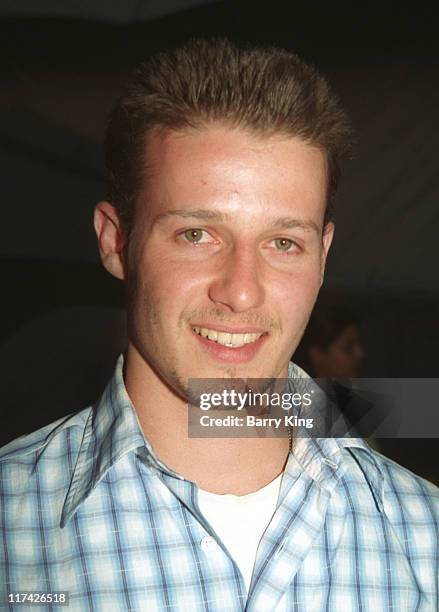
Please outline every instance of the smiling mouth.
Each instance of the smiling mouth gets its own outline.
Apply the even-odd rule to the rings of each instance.
[[[218,344],[231,348],[237,348],[257,341],[266,332],[254,333],[230,333],[202,327],[192,327],[192,330],[199,335]]]

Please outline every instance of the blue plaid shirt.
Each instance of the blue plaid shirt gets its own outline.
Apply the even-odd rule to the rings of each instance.
[[[438,611],[438,539],[439,489],[370,449],[361,439],[298,439],[286,467],[276,511],[260,543],[248,598],[239,569],[198,508],[196,485],[167,468],[155,455],[144,437],[123,383],[121,357],[114,374],[99,404],[14,441],[0,451],[2,544],[0,562],[1,605],[8,609],[8,593],[28,591],[69,591],[69,608],[45,604],[46,609],[85,611],[209,612],[332,611]],[[10,604],[9,609],[35,609],[26,605]]]

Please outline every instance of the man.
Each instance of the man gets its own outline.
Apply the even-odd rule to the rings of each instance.
[[[111,115],[107,133],[108,196],[96,206],[95,225],[102,262],[109,272],[126,283],[129,341],[125,355],[119,359],[113,378],[98,405],[9,444],[1,453],[4,598],[13,603],[17,592],[69,593],[69,607],[74,610],[218,611],[237,610],[434,610],[437,600],[437,489],[369,449],[365,442],[355,439],[310,439],[294,437],[189,438],[187,427],[188,379],[241,379],[304,376],[289,360],[302,335],[319,290],[334,229],[330,205],[337,181],[339,160],[346,149],[349,130],[345,117],[322,77],[291,53],[275,49],[237,49],[226,41],[195,41],[176,51],[158,55],[141,68]]]

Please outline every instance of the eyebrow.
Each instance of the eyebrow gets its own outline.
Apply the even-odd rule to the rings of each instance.
[[[321,234],[321,229],[315,222],[310,219],[305,220],[299,219],[292,217],[284,217],[278,219],[274,221],[270,227],[277,229],[291,229],[298,228],[302,229],[306,231],[312,231]]]
[[[223,222],[231,220],[230,216],[226,213],[214,210],[198,209],[174,209],[158,215],[154,218],[153,225],[168,218],[176,217],[181,218],[193,218],[205,221],[212,221]]]
[[[185,219],[190,218],[205,221],[230,222],[232,219],[230,215],[217,210],[195,209],[175,209],[160,214],[156,216],[153,222],[154,225],[166,219],[176,217]],[[271,229],[291,229],[298,228],[307,231],[312,231],[321,234],[321,228],[315,222],[310,219],[305,220],[287,216],[273,220],[268,226]]]

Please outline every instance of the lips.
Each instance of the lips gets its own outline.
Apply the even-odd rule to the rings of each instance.
[[[192,327],[193,331],[197,334],[220,345],[230,348],[238,348],[255,342],[262,336],[264,332],[244,332],[246,333],[227,332],[210,328],[195,326]]]

